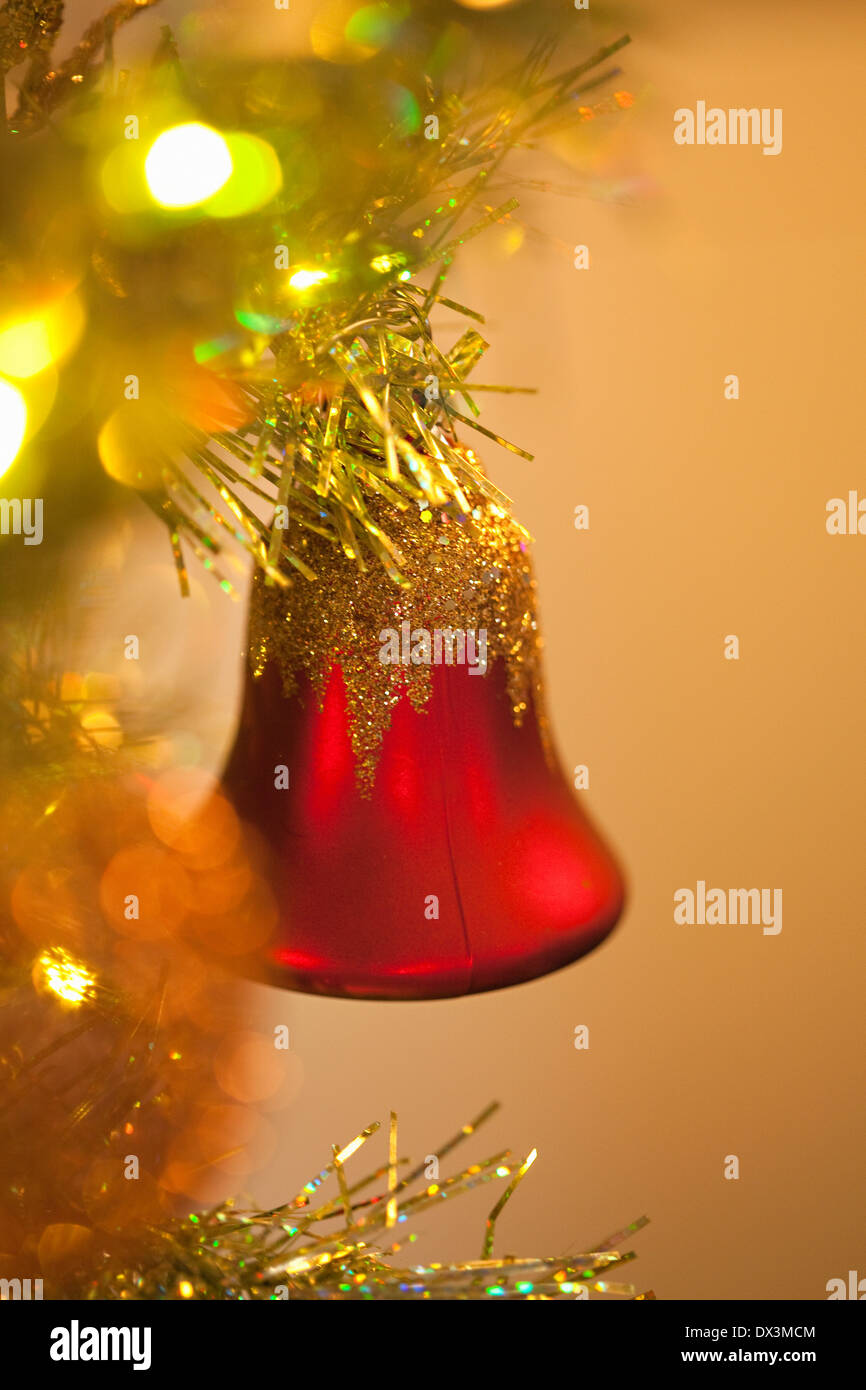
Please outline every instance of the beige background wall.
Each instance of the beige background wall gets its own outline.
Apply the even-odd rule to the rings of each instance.
[[[277,1154],[252,1185],[262,1203],[288,1195],[369,1120],[400,1112],[403,1152],[424,1156],[494,1096],[505,1104],[474,1152],[539,1147],[540,1160],[501,1222],[501,1248],[521,1253],[579,1249],[645,1211],[653,1223],[638,1239],[634,1281],[666,1298],[823,1298],[827,1279],[866,1267],[863,1178],[864,752],[864,538],[827,536],[825,502],[865,483],[859,448],[863,304],[859,241],[864,216],[860,156],[862,8],[854,3],[676,3],[633,6],[623,82],[640,99],[605,145],[598,177],[625,184],[615,199],[529,194],[523,213],[534,232],[510,258],[479,242],[468,251],[450,292],[486,313],[492,346],[483,379],[538,385],[541,395],[491,401],[487,422],[537,453],[532,465],[486,449],[487,462],[536,538],[551,707],[565,766],[590,766],[588,804],[626,861],[632,898],[618,933],[592,957],[555,977],[494,995],[426,1005],[362,1004],[250,991],[256,1026],[289,1023],[296,1057],[297,1097],[277,1118]],[[157,569],[132,574],[116,603],[160,639],[160,670],[142,694],[215,763],[231,741],[243,616],[203,582],[190,605],[172,604],[161,536],[135,512],[135,554]],[[784,149],[775,159],[753,148],[679,148],[672,143],[673,110],[696,103],[784,108]],[[671,895],[701,877],[713,885],[782,887],[785,925],[777,937],[753,927],[674,926]],[[427,1218],[417,1258],[476,1255],[489,1202],[484,1193]],[[551,159],[531,164],[532,177],[567,183],[570,170]],[[314,6],[294,0],[289,22],[296,43]],[[571,247],[590,246],[591,270],[573,270]],[[590,505],[590,532],[573,530],[575,504]],[[723,660],[723,637],[740,636],[740,662]],[[738,373],[742,399],[724,401],[723,378]],[[589,1052],[572,1047],[577,1023],[590,1025]],[[739,1155],[740,1181],[723,1180],[726,1154]],[[218,9],[248,22],[253,4]],[[593,44],[617,27],[595,19]],[[254,34],[275,32],[270,11]],[[94,6],[69,4],[72,20]]]

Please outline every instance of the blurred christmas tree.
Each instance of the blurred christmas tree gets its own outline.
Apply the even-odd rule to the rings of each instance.
[[[497,1176],[517,1183],[527,1167],[502,1154],[410,1195],[422,1172],[400,1176],[393,1125],[388,1163],[351,1188],[343,1167],[366,1131],[281,1211],[243,1218],[229,1205],[180,1223],[172,1212],[229,1186],[223,1157],[238,1141],[213,1072],[213,1038],[241,1025],[238,990],[196,947],[227,960],[267,919],[255,844],[218,790],[202,805],[182,772],[159,776],[124,726],[112,681],[68,668],[68,635],[90,597],[77,546],[95,525],[111,530],[128,487],[166,524],[182,593],[190,553],[232,594],[248,557],[275,586],[310,570],[290,533],[323,536],[359,566],[380,565],[398,586],[406,580],[399,545],[376,521],[378,505],[454,507],[472,531],[474,505],[508,506],[458,432],[524,452],[481,424],[476,396],[501,387],[467,380],[485,352],[481,316],[444,293],[449,264],[467,239],[513,216],[518,205],[501,166],[510,151],[567,128],[582,134],[632,106],[609,62],[625,38],[554,74],[554,38],[538,41],[538,4],[485,13],[457,4],[324,5],[312,28],[312,54],[271,62],[184,58],[167,30],[151,62],[121,71],[114,59],[115,32],[159,0],[121,0],[92,25],[66,58],[54,58],[63,5],[12,1],[0,7],[0,64],[13,102],[0,136],[0,475],[11,495],[0,500],[0,950],[0,1276],[46,1278],[53,1296],[146,1297],[406,1297],[560,1296],[580,1285],[611,1291],[605,1272],[622,1258],[603,1242],[592,1255],[524,1263],[491,1259],[492,1224],[482,1263],[423,1272],[397,1268],[391,1229],[400,1218]],[[447,351],[433,339],[432,311],[449,310],[460,324]],[[146,920],[134,910],[139,882],[159,906]],[[310,1198],[327,1175],[337,1191],[316,1208]],[[385,1192],[357,1195],[386,1178]]]

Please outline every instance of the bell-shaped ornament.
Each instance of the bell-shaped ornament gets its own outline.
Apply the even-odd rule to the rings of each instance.
[[[609,935],[622,909],[623,885],[616,863],[580,808],[551,748],[543,708],[535,591],[526,535],[502,510],[482,501],[467,519],[444,512],[380,508],[376,520],[399,547],[407,584],[397,585],[375,561],[364,569],[315,533],[292,541],[317,578],[295,577],[286,590],[256,575],[251,598],[250,663],[237,739],[224,779],[239,814],[258,828],[268,847],[270,880],[279,906],[279,927],[269,945],[241,968],[276,985],[335,996],[377,999],[433,999],[489,990],[533,979],[578,959]]]

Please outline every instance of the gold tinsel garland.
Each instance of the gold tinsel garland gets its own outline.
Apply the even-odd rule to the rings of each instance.
[[[208,1300],[541,1300],[588,1297],[590,1292],[646,1299],[654,1296],[610,1275],[636,1256],[618,1248],[648,1223],[645,1216],[580,1253],[542,1257],[493,1254],[497,1221],[537,1157],[535,1150],[519,1161],[507,1149],[441,1176],[437,1167],[500,1109],[494,1102],[436,1150],[437,1173],[429,1172],[430,1155],[415,1167],[399,1156],[397,1117],[392,1111],[387,1129],[387,1159],[360,1178],[350,1177],[348,1164],[382,1127],[375,1121],[346,1144],[333,1146],[331,1159],[288,1202],[267,1210],[245,1209],[234,1199],[163,1223],[101,1220],[92,1228],[67,1187],[63,1200],[72,1202],[59,1224],[58,1201],[47,1198],[37,1179],[43,1153],[9,1182],[9,1154],[0,1163],[6,1185],[0,1197],[0,1261],[4,1276],[21,1275],[21,1257],[4,1256],[1,1237],[7,1221],[34,1220],[33,1201],[42,1201],[54,1215],[37,1243],[44,1277],[44,1297],[53,1299]],[[44,951],[29,974],[6,970],[3,985],[24,994],[35,988],[47,1007],[82,1021],[32,1057],[0,1058],[0,1074],[5,1074],[0,1124],[16,1116],[19,1102],[43,1097],[44,1070],[94,1025],[128,1038],[124,1081],[101,1066],[91,1075],[69,1116],[51,1116],[52,1134],[65,1133],[68,1144],[82,1127],[95,1136],[103,1119],[114,1139],[134,1119],[139,1128],[155,1104],[164,1103],[170,1040],[162,1036],[152,1056],[144,1039],[157,1037],[158,1005],[150,1023],[131,1014],[123,993],[105,985],[92,965],[62,949]],[[411,1225],[420,1214],[441,1209],[443,1203],[498,1181],[507,1185],[488,1215],[479,1258],[458,1262],[408,1263],[406,1257],[416,1238]]]
[[[433,1182],[427,1182],[424,1163],[400,1177],[405,1161],[397,1157],[397,1115],[390,1113],[389,1162],[350,1184],[345,1164],[380,1128],[378,1121],[364,1129],[348,1145],[334,1146],[332,1160],[287,1204],[267,1211],[244,1212],[232,1201],[143,1235],[137,1248],[104,1263],[90,1279],[74,1284],[72,1296],[103,1299],[146,1300],[226,1299],[252,1301],[271,1300],[543,1300],[588,1297],[590,1291],[642,1299],[654,1297],[608,1275],[636,1256],[616,1248],[648,1223],[645,1216],[583,1253],[554,1257],[493,1256],[497,1218],[537,1157],[535,1150],[519,1163],[506,1150]],[[416,1216],[499,1178],[509,1183],[488,1217],[480,1258],[464,1262],[408,1265],[397,1260],[416,1237],[405,1228]],[[493,1103],[437,1151],[443,1159],[499,1108]],[[338,1189],[328,1198],[319,1190],[331,1178]],[[385,1189],[361,1196],[384,1180]]]

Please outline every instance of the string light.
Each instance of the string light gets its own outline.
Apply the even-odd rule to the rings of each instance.
[[[226,184],[232,173],[233,163],[230,149],[225,139],[215,130],[199,122],[190,122],[167,129],[155,140],[145,159],[145,176],[151,196],[162,206],[172,208],[186,208],[199,205],[214,195]]]
[[[55,995],[65,1003],[76,1007],[95,996],[96,979],[82,962],[78,961],[62,948],[51,948],[38,959],[34,968],[34,981],[37,986]]]
[[[11,383],[0,376],[0,478],[7,471],[19,453],[26,432],[28,413],[26,402],[21,392]]]
[[[293,273],[289,281],[291,288],[300,291],[308,290],[328,279],[328,272],[306,269],[302,269]]]

